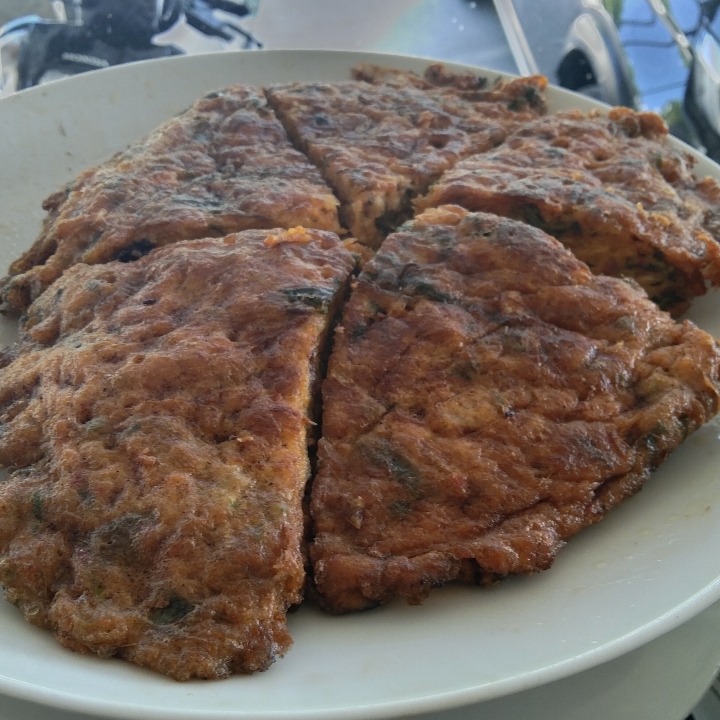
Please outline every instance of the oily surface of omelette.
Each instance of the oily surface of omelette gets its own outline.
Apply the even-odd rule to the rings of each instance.
[[[296,146],[314,162],[341,201],[340,214],[342,223],[360,243],[377,248],[386,234],[412,216],[412,200],[462,157],[494,148],[515,128],[542,115],[546,109],[543,91],[547,83],[545,78],[537,76],[499,82],[487,88],[487,79],[471,74],[457,75],[443,71],[442,66],[431,64],[422,79],[412,73],[362,64],[354,70],[355,81],[331,83],[298,83],[270,86],[266,91],[269,102],[278,115]]]
[[[705,293],[705,283],[720,284],[720,185],[712,178],[697,179],[691,172],[695,159],[666,142],[667,127],[655,113],[636,113],[625,108],[614,108],[606,115],[595,112],[587,115],[577,111],[558,113],[520,127],[499,149],[464,160],[443,176],[428,194],[417,202],[419,210],[449,203],[518,219],[544,230],[558,239],[596,273],[634,278],[660,307],[678,315],[688,309],[691,298]]]
[[[0,581],[7,597],[32,623],[50,628],[64,645],[76,650],[124,658],[179,679],[219,677],[264,669],[291,644],[285,617],[287,608],[301,600],[304,577],[301,543],[303,531],[302,496],[310,469],[306,445],[322,347],[331,317],[354,264],[351,256],[332,232],[295,230],[248,231],[220,239],[191,241],[162,248],[136,262],[74,267],[30,308],[18,345],[6,350],[0,377],[0,463],[11,470],[0,486]]]
[[[364,267],[339,326],[324,386],[323,432],[311,502],[315,536],[311,551],[317,588],[326,607],[338,613],[382,604],[398,594],[419,603],[434,586],[454,579],[485,582],[513,573],[529,573],[547,568],[567,539],[639,489],[651,473],[684,438],[717,412],[719,351],[715,340],[689,322],[676,323],[634,286],[620,279],[595,276],[555,240],[534,227],[507,219],[448,206],[426,212],[388,238],[377,256]]]
[[[96,264],[115,260],[130,261],[157,247],[182,240],[218,236],[247,229],[303,226],[338,232],[337,201],[313,165],[291,146],[281,125],[269,109],[260,89],[238,85],[203,96],[186,112],[162,124],[147,137],[97,168],[88,169],[69,185],[46,200],[43,207],[49,212],[41,233],[33,246],[9,267],[9,276],[0,283],[0,296],[10,308],[23,310],[69,267],[78,262]]]

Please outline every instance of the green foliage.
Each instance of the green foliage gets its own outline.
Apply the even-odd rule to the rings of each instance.
[[[672,128],[677,125],[681,125],[683,122],[682,106],[680,100],[673,100],[665,105],[660,113],[668,126]]]
[[[620,27],[623,9],[623,0],[602,0],[605,8],[611,16],[616,26]]]

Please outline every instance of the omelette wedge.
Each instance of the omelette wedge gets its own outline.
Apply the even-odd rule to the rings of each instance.
[[[552,237],[524,223],[451,205],[427,211],[388,237],[375,258],[365,265],[336,332],[334,349],[324,386],[323,431],[311,501],[315,538],[310,548],[316,586],[324,606],[335,613],[362,610],[403,595],[411,603],[421,602],[434,587],[452,580],[487,583],[511,574],[528,574],[548,568],[566,541],[638,490],[685,437],[718,412],[720,354],[716,340],[689,322],[678,323],[656,307],[638,287],[619,279],[595,275]]]
[[[297,230],[247,231],[222,238],[176,243],[129,264],[75,265],[29,308],[19,343],[5,350],[0,375],[0,462],[10,473],[0,484],[0,581],[6,596],[32,623],[50,629],[63,645],[81,652],[120,657],[179,679],[225,677],[231,673],[264,670],[292,644],[285,621],[288,608],[301,600],[305,576],[302,543],[304,529],[303,496],[310,469],[307,445],[312,439],[313,411],[325,338],[354,266],[353,257],[332,232]]]

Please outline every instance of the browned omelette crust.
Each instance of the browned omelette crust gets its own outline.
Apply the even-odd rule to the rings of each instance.
[[[484,155],[465,159],[445,175],[417,205],[420,210],[449,203],[520,219],[550,233],[590,266],[593,272],[634,278],[661,307],[677,315],[688,309],[691,298],[705,293],[705,281],[720,285],[720,187],[713,178],[696,179],[691,172],[694,159],[665,143],[667,130],[661,118],[652,113],[636,113],[624,108],[614,108],[607,116],[596,113],[585,115],[577,111],[561,113],[533,122],[518,130],[501,148]]]
[[[9,275],[0,285],[0,295],[8,306],[23,310],[69,267],[78,262],[92,264],[136,258],[153,248],[181,240],[224,235],[247,229],[303,226],[338,232],[337,201],[314,166],[290,145],[285,132],[258,89],[236,86],[206,95],[184,113],[163,124],[144,139],[101,166],[84,172],[64,190],[52,195],[43,203],[48,215],[39,238],[27,252],[10,266]]]
[[[433,586],[455,579],[483,581],[546,569],[566,540],[638,490],[668,454],[717,411],[719,350],[714,339],[687,321],[679,325],[624,280],[595,275],[546,233],[519,222],[450,206],[428,211],[388,238],[374,260],[367,264],[344,311],[324,386],[323,438],[319,447],[319,472],[313,484],[311,505],[316,537],[311,552],[317,586],[327,608],[336,612],[364,609],[402,595],[412,602],[421,602]]]
[[[163,248],[132,264],[77,265],[31,306],[18,346],[6,352],[7,365],[0,373],[0,462],[11,470],[0,486],[0,581],[7,597],[34,624],[50,628],[66,647],[103,656],[119,656],[179,679],[224,677],[230,673],[262,670],[291,646],[286,624],[286,609],[301,600],[304,572],[301,551],[303,524],[301,501],[309,469],[307,450],[309,414],[323,340],[354,261],[332,232],[298,231],[248,231],[221,239],[191,241]]]
[[[438,65],[430,66],[423,79],[406,72],[364,65],[355,70],[356,81],[332,83],[296,83],[272,86],[266,90],[268,100],[279,116],[294,143],[316,164],[341,201],[341,221],[360,242],[374,248],[379,246],[386,234],[412,215],[411,199],[426,191],[430,184],[462,157],[493,148],[522,123],[535,119],[546,110],[542,92],[547,84],[544,77],[532,77],[497,83],[489,89],[485,88],[486,79],[469,75],[455,76]]]

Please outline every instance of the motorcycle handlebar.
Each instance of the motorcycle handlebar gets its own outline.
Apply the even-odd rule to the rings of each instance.
[[[212,8],[233,14],[240,18],[245,17],[251,13],[249,9],[243,2],[235,2],[232,0],[205,0]]]

